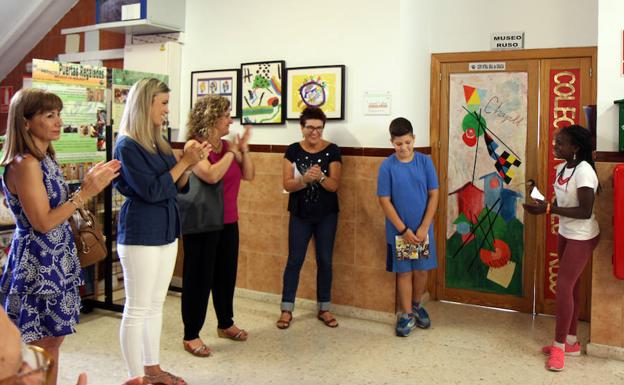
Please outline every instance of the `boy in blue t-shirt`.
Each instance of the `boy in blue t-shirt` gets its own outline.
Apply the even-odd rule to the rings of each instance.
[[[426,328],[430,327],[431,323],[428,313],[421,304],[421,299],[427,289],[427,279],[428,271],[437,267],[437,258],[433,230],[433,219],[438,205],[438,183],[436,171],[429,156],[414,152],[414,138],[412,124],[406,118],[396,118],[390,123],[389,130],[395,153],[383,161],[379,171],[377,193],[380,204],[386,216],[387,261],[387,271],[397,273],[399,306],[402,313],[397,317],[396,336],[408,336],[415,327]],[[418,259],[405,258],[402,252],[397,258],[396,237],[401,237],[406,245],[422,245],[429,241],[429,254],[421,253]]]

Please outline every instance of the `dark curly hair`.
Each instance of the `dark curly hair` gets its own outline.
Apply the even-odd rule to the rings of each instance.
[[[207,139],[218,119],[224,115],[230,107],[230,101],[225,97],[217,95],[208,95],[197,100],[190,113],[187,123],[188,130],[187,135],[187,139]]]
[[[299,121],[302,128],[306,125],[306,121],[310,119],[317,119],[322,121],[324,126],[327,119],[325,114],[321,108],[315,107],[306,107],[302,112],[300,116]]]

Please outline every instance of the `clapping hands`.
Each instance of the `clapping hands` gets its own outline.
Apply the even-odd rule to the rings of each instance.
[[[303,182],[306,183],[310,183],[314,181],[318,181],[324,175],[319,165],[316,164],[312,166],[308,168],[308,169],[302,177]]]
[[[106,187],[119,175],[121,164],[118,160],[113,160],[106,162],[99,162],[92,167],[87,173],[81,186],[82,199],[87,200],[101,192]]]
[[[185,161],[188,165],[190,167],[194,166],[197,163],[207,157],[212,148],[210,144],[206,142],[201,143],[196,141],[189,141],[184,145],[184,150],[181,161]]]

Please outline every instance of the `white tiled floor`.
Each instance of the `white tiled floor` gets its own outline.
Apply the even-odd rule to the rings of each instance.
[[[304,309],[295,311],[295,320],[287,331],[278,330],[274,325],[279,313],[277,304],[237,297],[235,301],[236,323],[250,332],[248,342],[237,342],[216,338],[216,321],[211,308],[201,337],[216,353],[210,358],[195,358],[182,349],[182,331],[179,296],[171,295],[166,302],[162,341],[161,362],[164,368],[185,378],[190,385],[209,384],[273,384],[278,385],[313,384],[494,384],[624,384],[624,362],[585,356],[568,358],[564,372],[552,373],[544,369],[545,358],[539,351],[542,345],[552,340],[555,319],[431,301],[427,306],[434,326],[428,330],[417,330],[408,338],[394,337],[393,324],[361,320],[344,316],[337,317],[340,323],[338,328],[330,329],[317,320],[313,311]],[[87,371],[90,385],[121,384],[126,372],[119,348],[118,335],[120,315],[97,310],[83,317],[77,334],[68,337],[62,348],[60,384],[74,384],[79,371]],[[584,344],[588,338],[588,325],[582,323],[579,335]]]

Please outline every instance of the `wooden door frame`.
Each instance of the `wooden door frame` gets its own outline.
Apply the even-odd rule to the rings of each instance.
[[[441,89],[442,79],[442,64],[464,62],[531,60],[575,58],[587,57],[591,59],[591,65],[592,69],[597,69],[597,47],[575,47],[573,48],[533,49],[513,51],[494,51],[432,54],[431,59],[430,90],[430,138],[431,156],[434,164],[440,173],[443,171],[440,167],[443,162],[440,158],[441,143],[440,139],[441,125],[440,117],[441,99],[446,91]],[[446,250],[443,244],[446,240],[446,222],[442,223],[441,218],[446,218],[442,208],[446,208],[446,204],[440,204],[437,211],[435,224],[436,244],[438,250]],[[439,295],[438,289],[443,282],[437,273],[429,273],[429,291],[433,299],[438,299]],[[590,95],[594,105],[597,98],[596,81],[597,75],[591,77]],[[540,131],[537,146],[537,152],[541,155],[544,144]],[[543,262],[545,256],[539,255],[535,263]],[[543,116],[537,116],[539,124],[543,124]],[[544,242],[543,236],[537,239],[539,243]],[[538,245],[537,250],[543,249],[544,245]],[[538,279],[538,274],[536,270],[534,279]],[[447,183],[441,179],[440,183]],[[542,109],[539,114],[544,114]]]

